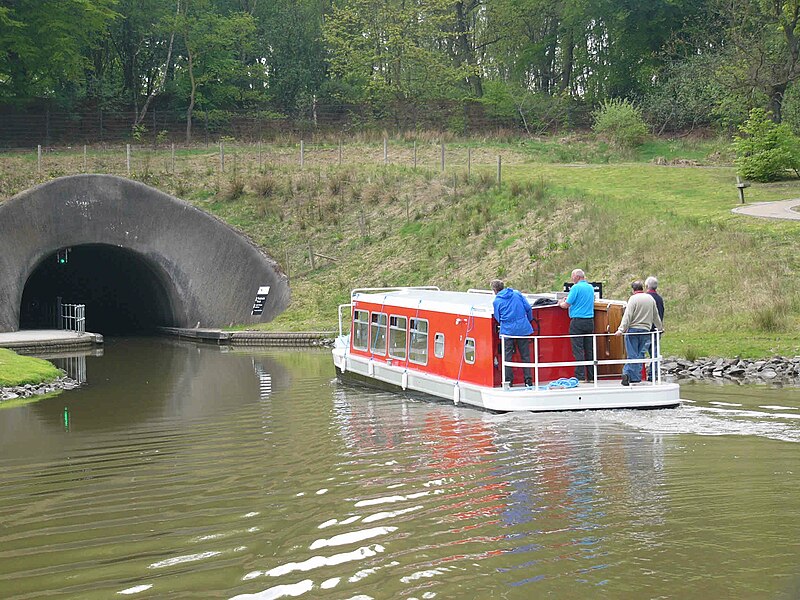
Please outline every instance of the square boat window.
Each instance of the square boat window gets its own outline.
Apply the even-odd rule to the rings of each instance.
[[[464,359],[467,364],[474,364],[476,357],[476,346],[474,338],[468,338],[465,340],[464,353]]]
[[[428,355],[428,321],[423,319],[410,319],[410,333],[409,360],[414,363],[423,365],[427,365]]]
[[[382,355],[386,355],[387,327],[387,315],[384,313],[371,313],[371,328],[370,332],[371,350],[373,354]]]
[[[353,348],[361,350],[367,350],[368,346],[369,312],[362,310],[355,310],[354,315],[353,330],[352,334],[353,338]]]
[[[390,315],[389,340],[389,356],[393,358],[406,359],[407,331],[407,317]]]
[[[436,358],[443,358],[445,350],[445,337],[443,333],[436,333],[434,337],[434,354]]]

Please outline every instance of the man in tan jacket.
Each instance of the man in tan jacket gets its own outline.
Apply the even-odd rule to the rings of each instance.
[[[644,293],[644,287],[641,281],[637,280],[631,284],[633,295],[629,298],[622,321],[615,335],[626,333],[625,340],[626,353],[629,360],[644,358],[644,352],[651,337],[650,333],[653,328],[657,331],[662,331],[663,324],[658,312],[656,303],[652,295]],[[626,363],[623,368],[622,385],[627,386],[641,381],[642,363]]]

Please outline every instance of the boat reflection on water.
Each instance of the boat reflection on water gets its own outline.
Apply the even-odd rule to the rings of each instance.
[[[492,568],[506,574],[505,583],[511,586],[524,585],[546,576],[576,576],[579,569],[588,582],[603,578],[600,572],[610,566],[604,557],[614,553],[632,556],[640,549],[657,544],[669,499],[664,476],[664,443],[661,435],[632,433],[604,423],[595,412],[497,415],[425,401],[417,402],[394,395],[338,386],[335,392],[335,405],[342,437],[355,459],[384,459],[385,468],[364,479],[363,497],[369,498],[400,487],[431,491],[423,497],[411,492],[421,507],[415,520],[407,520],[408,535],[429,537],[428,524],[432,518],[438,524],[437,543],[424,546],[429,557],[419,565],[418,573],[470,561],[489,560]]]

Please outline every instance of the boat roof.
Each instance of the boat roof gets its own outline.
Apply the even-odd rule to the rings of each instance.
[[[385,306],[409,308],[453,314],[489,317],[493,315],[493,306],[494,294],[489,290],[470,290],[466,292],[448,291],[426,288],[413,288],[409,287],[374,290],[354,290],[352,294],[352,301],[361,301]],[[541,294],[523,294],[532,303],[538,298],[556,298],[556,293],[545,293]]]

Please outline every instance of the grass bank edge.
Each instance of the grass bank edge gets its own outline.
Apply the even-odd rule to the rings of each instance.
[[[51,363],[43,359],[19,355],[12,351],[4,348],[0,348],[0,387],[11,387],[29,384],[39,384],[54,380],[61,375],[61,371]]]

